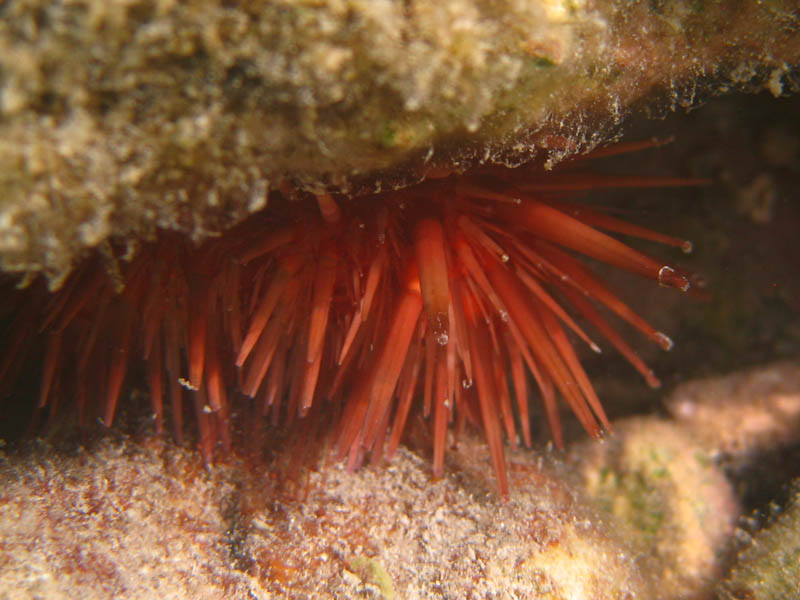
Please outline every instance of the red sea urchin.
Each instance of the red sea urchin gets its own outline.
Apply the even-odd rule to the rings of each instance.
[[[369,198],[345,199],[325,194],[297,201],[274,193],[268,208],[223,236],[196,247],[178,234],[164,232],[113,277],[99,259],[84,265],[56,295],[27,296],[6,334],[6,356],[0,366],[0,383],[9,384],[39,332],[44,341],[38,408],[54,416],[68,400],[76,406],[80,422],[96,412],[110,427],[129,367],[143,358],[157,431],[164,430],[164,396],[168,395],[174,436],[181,440],[186,398],[195,411],[201,455],[209,462],[217,445],[230,449],[232,404],[242,395],[251,398],[256,420],[269,414],[274,422],[334,420],[335,451],[355,469],[367,453],[393,452],[398,445],[414,398],[421,397],[423,416],[432,416],[434,474],[442,472],[448,427],[462,428],[467,421],[484,431],[501,494],[508,494],[502,433],[515,442],[518,422],[525,444],[531,445],[526,367],[537,384],[556,444],[563,445],[556,396],[561,395],[589,434],[597,438],[609,422],[568,338],[567,330],[600,351],[564,306],[595,327],[654,387],[659,381],[595,306],[600,304],[667,350],[671,340],[651,327],[605,286],[573,253],[588,256],[686,292],[691,286],[688,274],[628,247],[600,229],[690,249],[688,244],[563,200],[567,192],[592,188],[696,184],[696,180],[643,177],[607,177],[576,170],[585,159],[637,148],[629,144],[598,151],[545,172],[535,164],[513,170],[488,167],[465,176],[447,176]]]

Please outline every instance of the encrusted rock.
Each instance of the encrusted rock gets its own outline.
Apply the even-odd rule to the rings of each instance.
[[[56,288],[81,256],[110,239],[129,244],[161,228],[178,229],[198,239],[213,235],[267,204],[269,189],[361,191],[411,183],[430,169],[462,169],[479,162],[517,163],[546,147],[555,159],[608,139],[631,107],[641,103],[666,109],[695,103],[699,91],[722,91],[734,87],[767,85],[776,95],[789,90],[800,53],[794,0],[744,1],[730,12],[726,3],[539,0],[535,2],[356,0],[249,0],[182,3],[165,0],[51,2],[47,0],[9,0],[0,9],[0,269],[47,276]]]

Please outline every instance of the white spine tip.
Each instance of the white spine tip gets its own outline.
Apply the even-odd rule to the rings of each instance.
[[[658,281],[660,286],[667,287],[672,287],[678,289],[683,292],[687,292],[690,287],[690,281],[684,276],[680,274],[674,269],[668,265],[660,267],[658,274]]]
[[[655,332],[655,338],[657,342],[664,350],[669,351],[673,348],[674,344],[670,337],[665,334],[661,332]]]

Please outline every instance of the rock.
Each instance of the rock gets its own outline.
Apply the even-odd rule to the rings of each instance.
[[[179,230],[197,239],[208,238],[266,205],[270,189],[361,192],[411,183],[429,171],[460,170],[484,162],[516,164],[545,149],[556,159],[608,140],[633,107],[668,109],[695,104],[698,91],[767,86],[776,96],[790,91],[800,52],[793,0],[743,1],[732,14],[724,3],[698,5],[681,0],[647,3],[626,1],[428,2],[333,0],[312,3],[289,0],[185,3],[145,0],[113,4],[98,0],[62,4],[41,0],[15,0],[3,3],[0,24],[0,265],[6,271],[47,275],[55,288],[89,249],[150,238],[158,228]]]
[[[110,598],[115,597],[228,598],[476,598],[617,599],[649,597],[647,581],[641,576],[636,557],[614,531],[616,526],[596,517],[555,474],[553,461],[517,451],[511,458],[512,499],[506,503],[498,498],[483,442],[467,436],[451,454],[457,471],[433,482],[427,460],[402,448],[390,463],[351,474],[340,464],[328,464],[310,472],[290,494],[265,473],[249,470],[236,461],[204,471],[195,455],[151,440],[141,443],[105,441],[95,448],[66,456],[45,448],[23,456],[6,456],[1,469],[0,524],[4,539],[0,547],[0,598]]]
[[[752,460],[765,451],[795,443],[800,439],[800,364],[786,361],[751,369],[743,372],[691,381],[677,387],[665,402],[672,416],[698,440],[705,452],[715,456],[724,456],[727,460],[741,463]]]
[[[749,542],[739,555],[729,574],[719,586],[717,592],[720,600],[771,600],[796,598],[800,584],[800,495],[797,491],[799,482],[795,482],[795,491],[789,505],[774,516],[770,523],[753,536],[745,533],[742,537],[749,538]]]
[[[589,497],[604,511],[616,517],[636,555],[640,566],[655,585],[652,598],[668,600],[707,598],[722,569],[724,554],[739,515],[739,507],[731,486],[720,469],[692,436],[673,423],[655,417],[636,417],[617,422],[611,435],[601,443],[582,443],[571,450],[571,462],[581,477],[582,485]]]

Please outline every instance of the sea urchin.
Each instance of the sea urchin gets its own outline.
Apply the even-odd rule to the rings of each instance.
[[[567,192],[593,188],[695,184],[696,180],[643,177],[610,177],[586,173],[578,167],[588,158],[636,149],[630,145],[598,151],[544,172],[538,163],[517,169],[484,168],[465,176],[443,176],[406,189],[353,200],[322,194],[299,201],[273,193],[268,208],[221,237],[196,246],[175,233],[163,232],[113,275],[98,258],[82,266],[57,294],[27,294],[6,334],[8,351],[0,367],[0,381],[7,385],[39,341],[43,355],[38,408],[52,416],[67,402],[74,403],[81,423],[95,413],[110,427],[130,366],[144,364],[157,431],[164,430],[166,396],[175,437],[181,440],[186,399],[195,411],[201,454],[210,462],[216,446],[231,447],[232,406],[255,406],[255,419],[270,415],[275,423],[332,421],[335,451],[354,469],[367,455],[396,450],[415,398],[420,397],[423,416],[432,418],[434,474],[442,472],[448,428],[473,423],[485,434],[501,494],[508,494],[502,434],[516,442],[518,426],[525,444],[530,445],[528,371],[537,385],[556,444],[563,445],[556,397],[562,397],[590,435],[597,437],[609,422],[569,339],[571,335],[600,350],[570,313],[582,316],[655,387],[658,379],[608,322],[598,304],[634,326],[663,349],[671,347],[670,339],[643,321],[574,255],[585,255],[686,292],[692,284],[684,271],[634,250],[600,230],[639,237],[689,249],[689,244],[565,201]],[[244,420],[254,416],[237,408]]]

